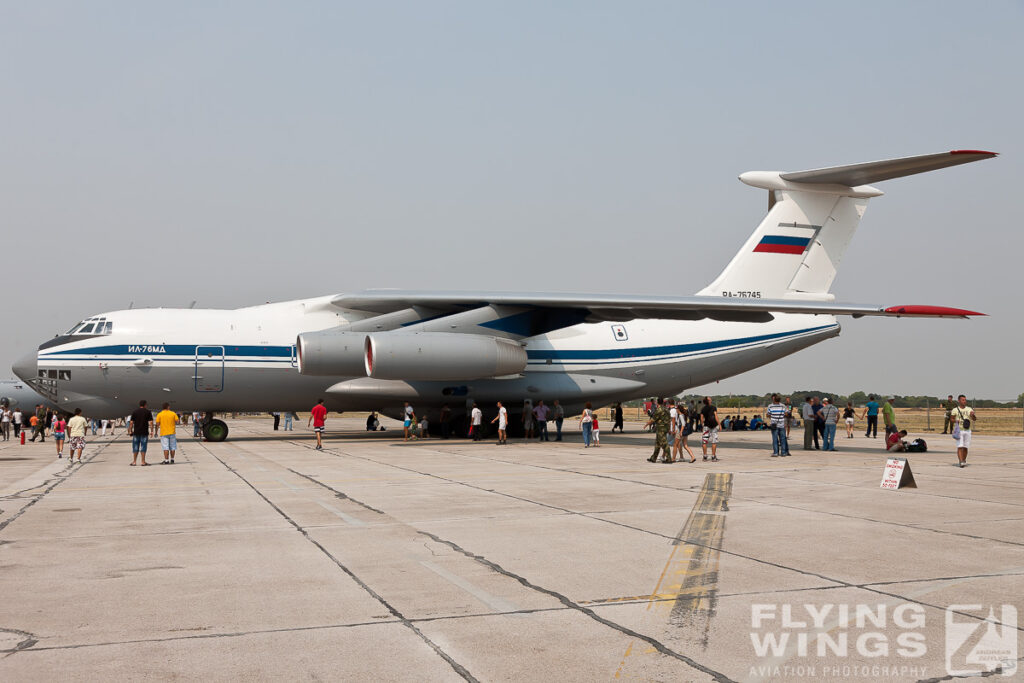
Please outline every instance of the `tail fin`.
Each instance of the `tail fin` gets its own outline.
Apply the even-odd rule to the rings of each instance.
[[[966,150],[796,172],[748,172],[739,177],[743,183],[769,190],[769,213],[718,278],[697,294],[711,296],[735,296],[761,298],[831,299],[829,292],[844,253],[864,213],[869,199],[884,193],[867,184],[993,157],[996,153]]]

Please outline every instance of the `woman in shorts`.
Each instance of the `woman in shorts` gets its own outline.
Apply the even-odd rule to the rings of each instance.
[[[585,449],[590,447],[593,428],[593,412],[591,403],[587,402],[581,415],[580,424],[580,428],[582,433]]]
[[[59,415],[54,413],[51,424],[52,431],[52,435],[55,441],[58,458],[63,458],[62,454],[66,436],[66,421]]]
[[[693,432],[692,422],[688,414],[688,410],[684,402],[680,401],[678,407],[675,429],[676,438],[673,447],[673,461],[681,461],[681,449],[684,449],[690,456],[690,463],[696,462],[695,456],[688,446],[687,439],[689,435]]]
[[[406,402],[403,409],[404,415],[403,427],[404,441],[409,441],[410,436],[414,439],[416,438],[415,431],[417,423],[415,413],[411,405],[407,402]]]
[[[846,408],[844,409],[843,416],[845,422],[848,438],[854,438],[853,431],[855,419],[855,411],[852,402],[848,402]]]

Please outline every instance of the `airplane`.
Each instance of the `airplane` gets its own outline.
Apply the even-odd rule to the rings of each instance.
[[[18,408],[31,410],[41,403],[49,408],[58,407],[43,397],[31,388],[27,382],[20,380],[0,380],[0,407],[13,409]]]
[[[738,179],[768,193],[769,212],[714,282],[692,297],[547,293],[371,290],[226,310],[194,309],[138,309],[114,311],[88,317],[18,361],[13,368],[17,375],[64,410],[80,408],[91,417],[126,415],[141,399],[209,413],[202,430],[209,441],[226,440],[229,428],[212,413],[230,411],[308,410],[320,396],[331,411],[372,410],[400,418],[405,400],[433,416],[445,405],[463,422],[474,401],[484,408],[500,400],[514,413],[535,401],[559,399],[567,415],[577,414],[587,402],[597,405],[657,395],[666,396],[757,368],[840,334],[837,316],[960,318],[984,314],[940,306],[879,306],[836,302],[830,290],[844,252],[871,198],[883,195],[872,183],[996,157],[996,153],[974,150],[956,151],[794,172],[745,172]]]

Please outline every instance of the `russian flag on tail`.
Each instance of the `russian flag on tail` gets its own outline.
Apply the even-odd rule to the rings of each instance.
[[[794,254],[798,255],[804,252],[811,240],[811,237],[802,237],[771,235],[765,235],[755,247],[754,252],[778,253],[787,254]]]

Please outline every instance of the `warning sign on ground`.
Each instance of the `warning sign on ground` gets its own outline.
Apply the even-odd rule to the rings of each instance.
[[[902,457],[892,457],[887,460],[883,474],[881,485],[882,489],[917,488],[908,460]]]

